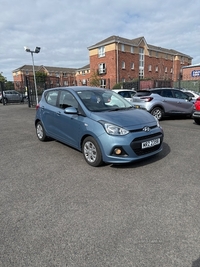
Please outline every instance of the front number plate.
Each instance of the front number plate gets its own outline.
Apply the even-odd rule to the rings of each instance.
[[[142,149],[149,148],[147,147],[152,147],[156,145],[160,144],[160,138],[158,138],[156,139],[144,142],[142,142]]]

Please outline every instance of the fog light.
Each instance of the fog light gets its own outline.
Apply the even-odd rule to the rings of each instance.
[[[115,148],[114,151],[114,152],[116,155],[120,155],[122,152],[123,151],[119,148]]]

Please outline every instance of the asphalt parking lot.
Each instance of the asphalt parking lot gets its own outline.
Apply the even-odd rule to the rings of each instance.
[[[0,106],[0,208],[0,267],[7,267],[136,267],[195,267],[200,266],[200,161],[199,157],[200,145],[200,126],[193,123],[193,119],[166,119],[161,122],[165,134],[163,151],[159,155],[141,162],[116,166],[108,165],[98,168],[92,168],[85,162],[81,153],[56,141],[39,142],[35,134],[34,122],[35,108],[30,108],[25,104]]]

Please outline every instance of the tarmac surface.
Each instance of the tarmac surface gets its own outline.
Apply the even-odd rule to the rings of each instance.
[[[0,267],[7,267],[148,267],[200,267],[200,126],[195,124],[192,119],[166,119],[161,122],[165,134],[163,151],[156,156],[140,162],[123,165],[108,165],[98,168],[90,167],[85,161],[81,153],[57,141],[40,142],[36,137],[34,125],[35,109],[24,104],[8,105],[0,105]]]

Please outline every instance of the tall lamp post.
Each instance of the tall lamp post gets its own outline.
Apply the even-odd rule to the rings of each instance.
[[[30,50],[29,48],[25,46],[24,48],[26,52],[30,52],[32,57],[33,72],[34,78],[35,91],[36,95],[36,104],[38,104],[38,95],[36,82],[35,71],[34,64],[34,60],[33,53],[39,54],[37,53],[39,53],[41,48],[40,47],[36,47],[34,51]]]

